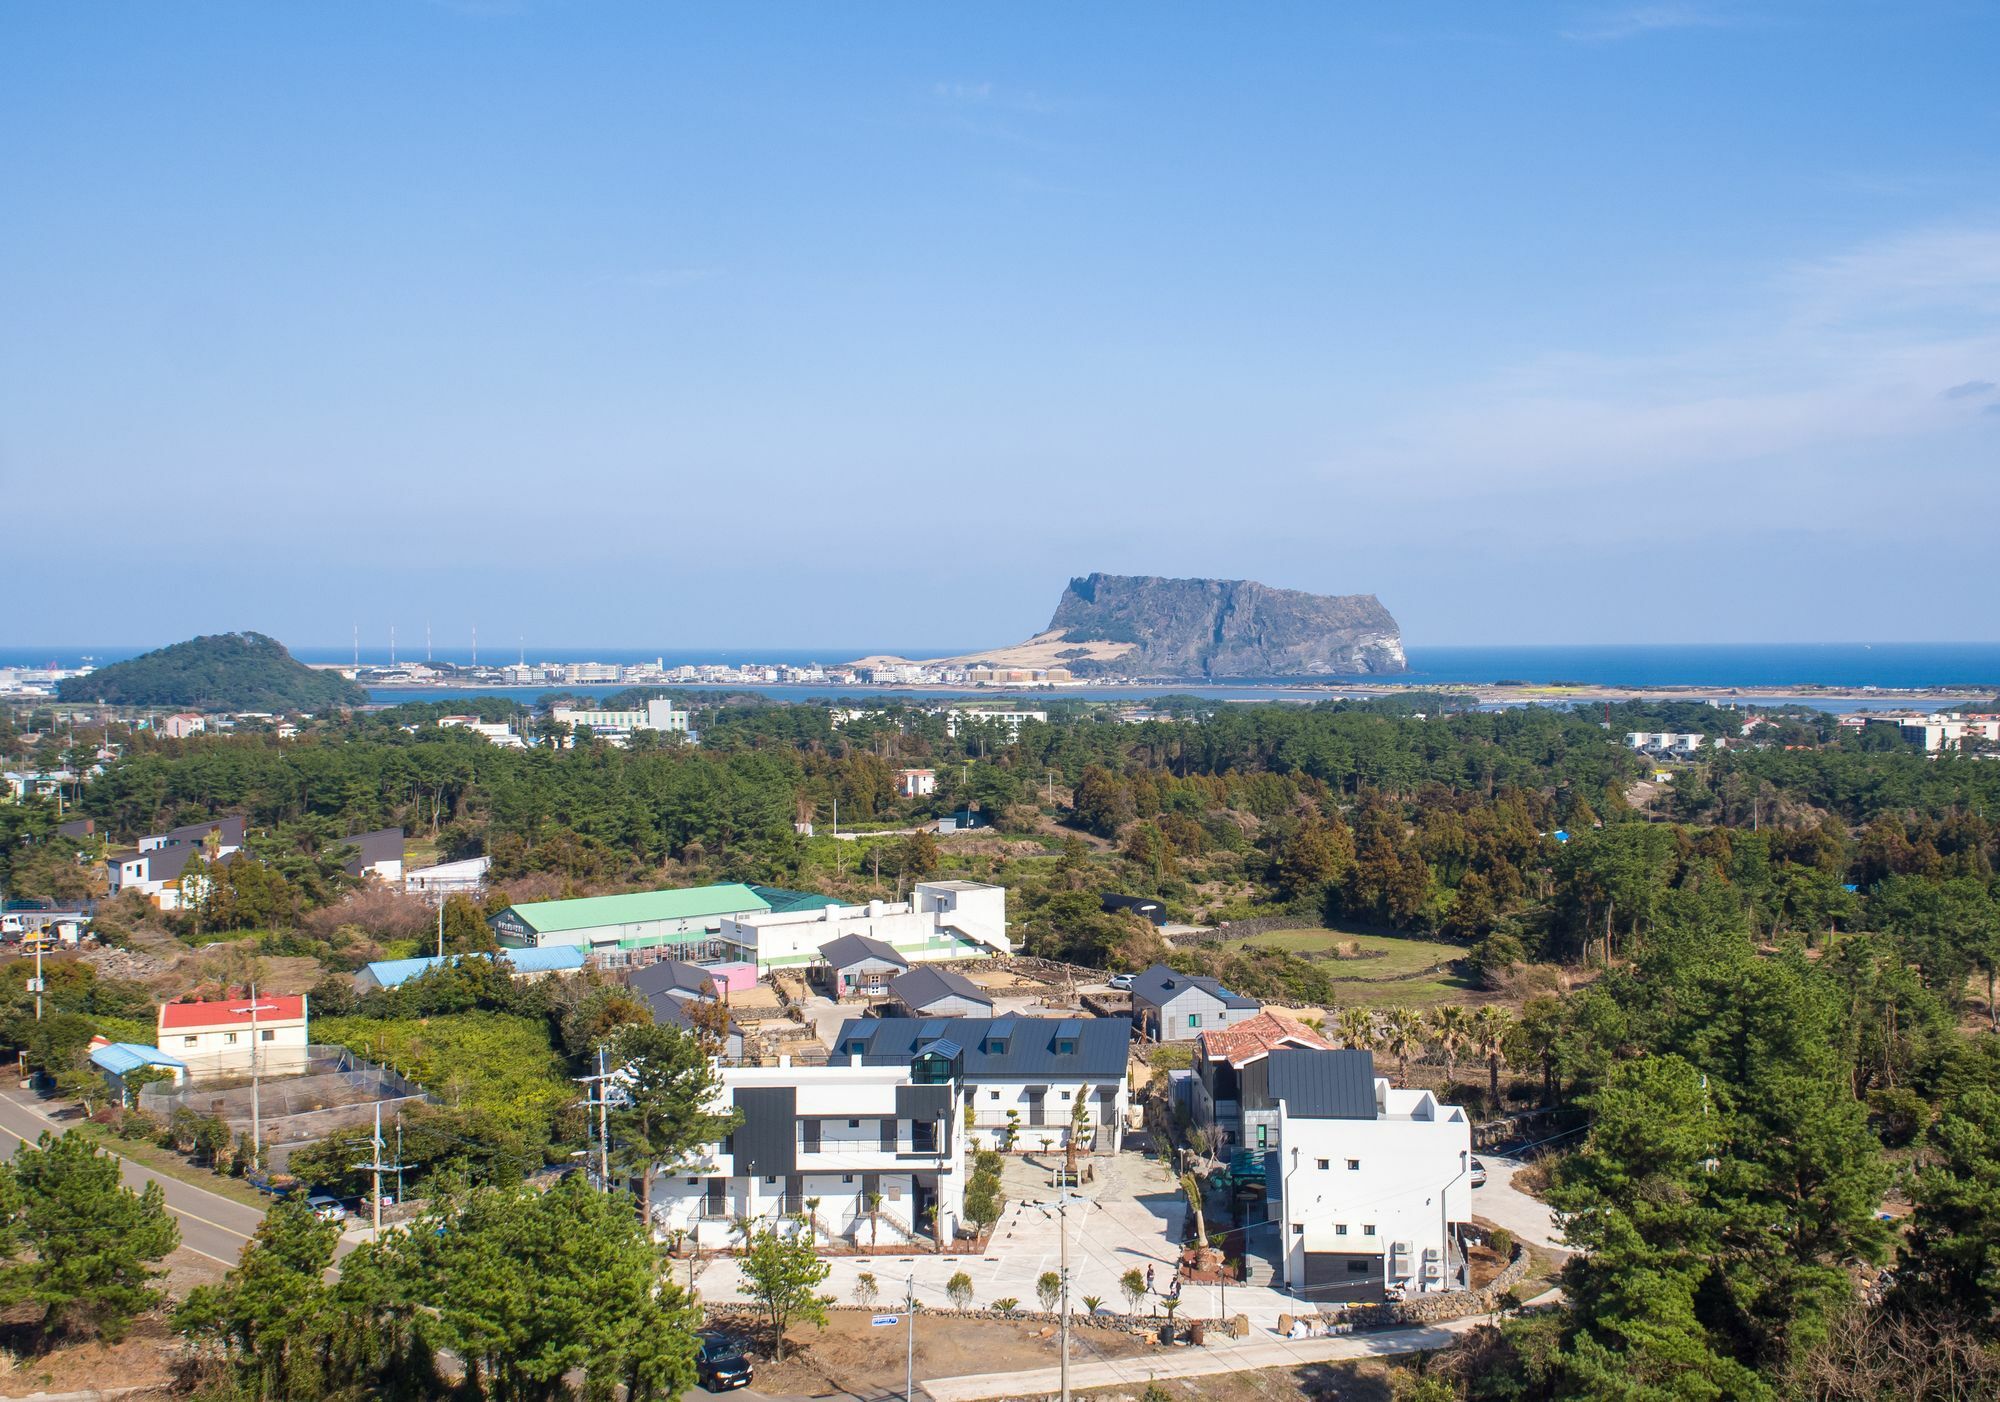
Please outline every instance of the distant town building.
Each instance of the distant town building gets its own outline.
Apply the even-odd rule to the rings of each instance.
[[[1044,710],[1007,710],[972,708],[952,708],[945,712],[947,735],[956,738],[964,726],[997,724],[1004,727],[1010,740],[1017,739],[1022,725],[1032,723],[1047,723],[1048,713]]]
[[[1868,722],[1894,724],[1904,741],[1928,753],[1964,748],[1973,743],[2000,745],[2000,715],[1979,713],[1965,714],[1953,712],[1912,715],[1885,714],[1865,717]]]
[[[585,963],[584,951],[574,946],[554,946],[547,948],[532,948],[500,951],[496,956],[481,954],[434,956],[370,962],[353,977],[357,993],[395,988],[447,964],[457,964],[465,960],[495,958],[518,980],[530,980],[551,974],[581,971]]]
[[[443,728],[464,729],[481,736],[489,742],[504,748],[525,748],[525,741],[509,724],[502,722],[488,722],[471,715],[452,715],[439,718],[437,724]]]
[[[1701,749],[1707,737],[1698,733],[1645,732],[1630,732],[1624,737],[1628,748],[1644,753],[1681,757],[1691,756]]]
[[[1191,1041],[1205,1032],[1245,1021],[1259,1013],[1262,1006],[1260,1000],[1230,991],[1214,978],[1181,973],[1164,964],[1156,964],[1137,977],[1131,989],[1133,1027],[1142,1034],[1160,1042]]]
[[[1101,909],[1107,913],[1119,913],[1128,912],[1138,916],[1156,927],[1164,926],[1168,919],[1165,904],[1154,898],[1105,892],[1100,895]]]
[[[400,828],[389,828],[347,836],[341,841],[357,850],[344,864],[344,870],[350,875],[399,885],[403,878],[404,831]]]
[[[887,991],[899,1015],[915,1018],[992,1018],[994,1007],[991,995],[962,975],[935,965],[923,965],[897,976],[889,982]]]
[[[141,852],[178,847],[206,848],[213,856],[227,855],[243,847],[246,834],[246,820],[240,816],[225,816],[140,837],[136,845]]]
[[[184,712],[167,716],[159,722],[158,730],[168,738],[182,739],[204,732],[208,727],[205,718],[198,713]]]
[[[936,773],[930,768],[905,768],[898,772],[898,792],[902,797],[911,798],[932,795],[936,789]]]
[[[554,721],[607,736],[626,736],[640,730],[682,734],[694,738],[690,725],[690,713],[675,707],[668,699],[655,698],[648,701],[643,709],[611,711],[556,706],[550,714]]]
[[[743,948],[720,934],[728,917],[839,904],[828,898],[774,888],[727,883],[700,887],[515,904],[488,919],[499,943],[507,947],[580,945],[609,968],[648,962],[663,955],[703,964],[746,960]]]

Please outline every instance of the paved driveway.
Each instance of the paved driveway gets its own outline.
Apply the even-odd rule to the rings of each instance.
[[[1514,1175],[1526,1165],[1519,1160],[1483,1153],[1478,1156],[1489,1172],[1486,1184],[1472,1191],[1472,1209],[1475,1214],[1509,1230],[1519,1239],[1539,1246],[1567,1250],[1552,1210],[1547,1204],[1513,1185]]]

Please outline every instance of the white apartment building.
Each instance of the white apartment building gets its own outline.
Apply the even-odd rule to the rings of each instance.
[[[898,794],[906,798],[928,796],[936,792],[936,775],[934,770],[927,768],[905,768],[898,772]]]
[[[1964,748],[1970,743],[2000,744],[2000,715],[1947,713],[1933,713],[1926,715],[1885,716],[1879,719],[1897,725],[1902,738],[1927,753],[1937,753],[1947,749]]]
[[[490,856],[481,856],[405,870],[402,880],[404,893],[423,896],[438,902],[451,894],[478,895],[484,891],[491,862]]]
[[[970,724],[992,724],[996,722],[1005,726],[1010,740],[1016,739],[1023,723],[1047,723],[1048,713],[1044,710],[1012,710],[969,708],[952,708],[945,712],[947,735],[956,738],[961,727]]]
[[[266,995],[214,1001],[163,1003],[157,1011],[156,1047],[186,1065],[190,1079],[249,1074],[253,1069],[265,1075],[295,1075],[303,1072],[308,1062],[308,1012],[306,995]]]
[[[467,730],[502,748],[525,748],[525,740],[505,722],[486,722],[473,715],[452,715],[439,718],[437,723],[442,728],[455,728]]]
[[[861,906],[828,905],[818,909],[776,910],[724,916],[719,925],[719,939],[740,949],[745,960],[755,962],[761,974],[772,968],[815,964],[822,946],[845,935],[857,935],[886,944],[908,962],[977,958],[1013,952],[1006,932],[1005,889],[1001,886],[969,881],[948,880],[917,883],[908,902],[873,901]]]
[[[1268,1093],[1278,1106],[1277,1145],[1265,1154],[1268,1214],[1281,1230],[1286,1287],[1313,1302],[1369,1302],[1411,1294],[1464,1288],[1465,1262],[1459,1232],[1472,1219],[1470,1122],[1462,1108],[1441,1103],[1427,1090],[1396,1089],[1374,1074],[1372,1053],[1352,1050],[1325,1051],[1278,1049],[1268,1052]]]
[[[663,1232],[687,1232],[697,1245],[713,1248],[734,1243],[730,1222],[742,1217],[795,1234],[809,1198],[818,1200],[813,1227],[821,1237],[838,1236],[864,1243],[928,1243],[939,1230],[948,1243],[961,1226],[966,1172],[962,1090],[946,1047],[929,1048],[889,1064],[866,1064],[857,1056],[825,1066],[722,1067],[720,1107],[732,1105],[743,1114],[735,1132],[656,1178],[653,1190],[654,1225]],[[872,1222],[868,1204],[873,1194],[881,1195]]]
[[[1628,748],[1643,752],[1680,756],[1691,756],[1703,747],[1706,737],[1698,733],[1650,732],[1628,732],[1624,738]]]
[[[679,733],[694,738],[690,725],[690,713],[675,707],[668,699],[656,698],[648,700],[643,709],[614,711],[595,710],[558,706],[551,711],[552,720],[578,728],[585,728],[604,735],[627,735],[639,730]]]

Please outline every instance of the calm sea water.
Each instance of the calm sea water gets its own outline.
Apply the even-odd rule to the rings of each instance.
[[[1404,683],[1576,682],[1635,687],[1686,685],[1755,691],[1813,684],[1856,689],[1964,686],[2000,688],[2000,642],[1727,645],[1411,646],[1409,671],[1395,680]],[[834,663],[883,649],[855,648],[812,650],[743,648],[726,651],[696,651],[661,648],[527,649],[530,661],[595,661],[633,663],[663,659],[668,665],[712,663]],[[0,647],[0,666],[77,665],[87,655],[102,663],[137,654],[138,647]],[[1299,696],[1295,689],[1253,684],[1222,687],[1071,688],[1058,695],[1133,696],[1169,692],[1240,699]],[[513,689],[440,689],[383,691],[380,699],[448,699],[463,695],[507,695],[529,702],[553,687]],[[351,661],[352,648],[302,648],[295,654],[309,663]],[[781,700],[824,696],[834,689],[823,686],[754,688]],[[438,661],[470,662],[470,650],[438,648],[431,654]],[[963,649],[931,647],[892,649],[904,656],[948,655]],[[482,650],[483,662],[509,662],[521,655],[516,649]],[[387,663],[388,648],[361,649],[363,662]],[[899,693],[919,697],[960,695],[966,692],[942,688]],[[397,649],[400,660],[422,659],[422,645]],[[579,694],[606,694],[620,687],[575,687]]]

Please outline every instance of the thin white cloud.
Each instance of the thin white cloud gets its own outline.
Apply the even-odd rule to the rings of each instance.
[[[1592,11],[1561,32],[1563,39],[1581,43],[1613,43],[1668,31],[1727,27],[1732,20],[1709,8],[1674,0]]]
[[[1966,426],[1985,408],[1979,372],[2000,362],[2000,225],[1985,227],[1923,230],[1803,264],[1733,298],[1739,309],[1701,340],[1628,355],[1546,353],[1478,385],[1434,388],[1435,400],[1384,432],[1371,454],[1466,483],[1521,485],[1586,472],[1597,482],[1640,477],[1667,467],[1712,467],[1788,454],[1844,452],[1864,443],[1914,439]]]
[[[974,81],[937,81],[930,88],[931,96],[940,101],[963,106],[983,106],[1031,115],[1050,115],[1066,110],[1069,104],[1062,100],[1050,97],[1033,89],[1015,87],[988,80]]]

